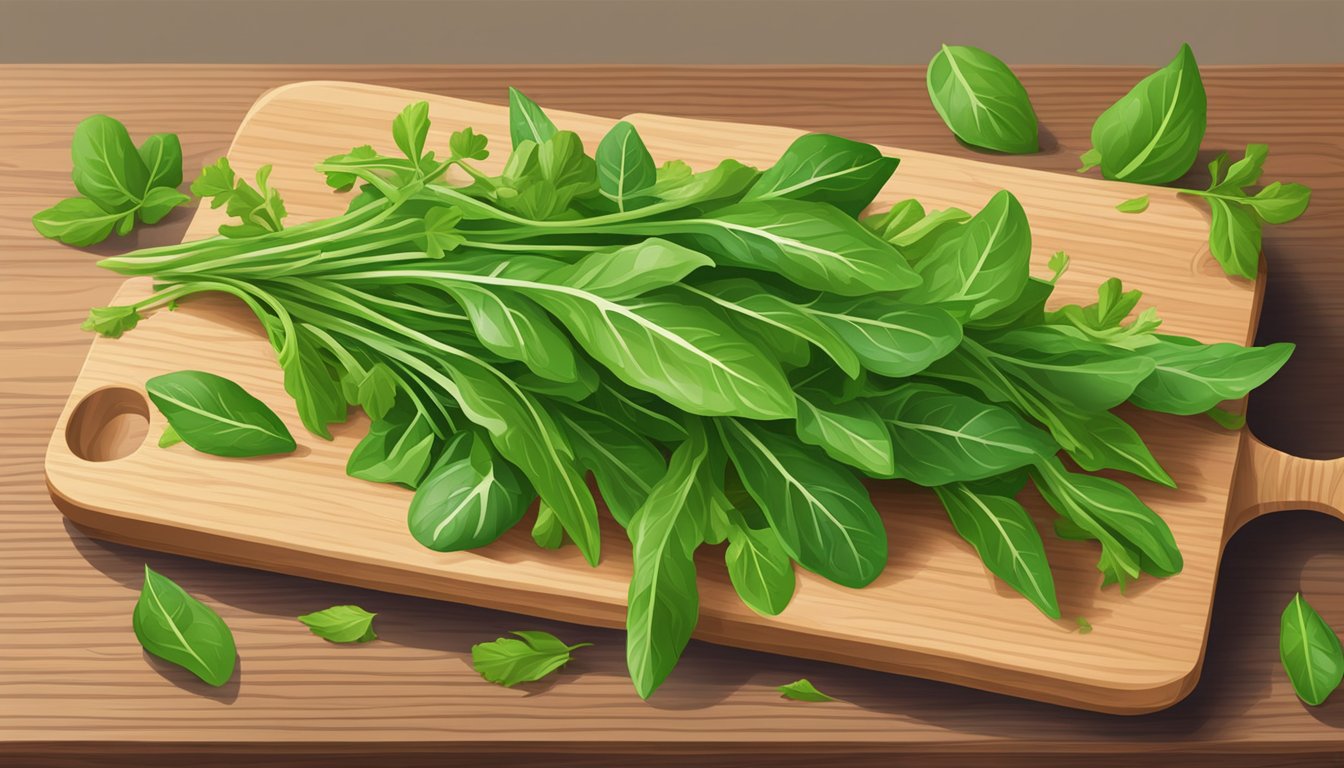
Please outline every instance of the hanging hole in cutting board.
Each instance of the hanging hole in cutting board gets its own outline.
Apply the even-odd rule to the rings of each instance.
[[[95,390],[84,397],[73,412],[65,430],[67,444],[73,454],[86,461],[99,462],[111,461],[129,456],[143,443],[148,432],[149,420],[148,404],[143,393],[124,387],[108,387]]]

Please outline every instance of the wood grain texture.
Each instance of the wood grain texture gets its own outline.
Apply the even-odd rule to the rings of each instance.
[[[368,421],[344,424],[330,443],[305,433],[262,330],[240,301],[197,308],[189,298],[178,311],[157,313],[120,339],[96,339],[51,441],[46,462],[47,482],[73,521],[102,538],[224,562],[600,626],[622,627],[631,568],[628,543],[617,525],[604,530],[602,567],[589,569],[574,548],[546,552],[534,546],[526,522],[483,551],[438,553],[420,547],[405,530],[409,491],[348,478],[343,466]],[[1101,591],[1094,543],[1051,541],[1063,619],[1051,621],[988,575],[972,549],[956,534],[933,495],[902,482],[873,483],[874,502],[884,517],[893,551],[882,577],[861,591],[845,588],[803,571],[791,605],[775,619],[756,615],[736,597],[723,567],[721,546],[700,550],[701,607],[696,636],[714,642],[945,680],[1044,701],[1125,714],[1159,710],[1188,693],[1199,672],[1239,437],[1204,420],[1135,413],[1128,415],[1180,487],[1176,491],[1130,482],[1169,524],[1186,559],[1182,574],[1124,595],[1119,589]],[[1164,328],[1212,342],[1248,342],[1258,307],[1255,283],[1225,277],[1207,250],[1207,223],[1190,199],[1162,190],[886,147],[903,165],[875,202],[875,210],[913,195],[930,207],[976,209],[1000,189],[1013,189],[1032,223],[1036,272],[1059,249],[1073,254],[1073,263],[1052,296],[1053,305],[1090,303],[1099,282],[1116,274],[1164,315]],[[262,96],[244,119],[228,153],[233,167],[245,177],[272,163],[271,184],[284,192],[292,223],[340,213],[349,196],[333,193],[312,165],[367,140],[385,146],[393,116],[424,94],[350,83],[308,82],[283,86]],[[275,409],[303,441],[297,457],[263,461],[224,461],[179,446],[166,452],[154,446],[166,423],[157,411],[123,458],[88,455],[125,432],[127,411],[150,377],[182,369],[206,370],[235,380]],[[629,115],[658,163],[678,158],[703,171],[728,157],[767,168],[799,134],[795,130],[650,115]],[[430,96],[433,125],[427,146],[445,146],[451,133],[468,126],[502,144],[509,131],[504,107]],[[550,117],[594,147],[611,125],[607,119],[555,112]],[[187,240],[210,237],[227,218],[223,210],[201,207],[188,228]],[[1148,192],[1153,200],[1143,217],[1116,212],[1114,202]],[[148,295],[150,280],[129,281],[111,304],[128,305]],[[499,149],[480,167],[498,174],[507,154]],[[1039,502],[1031,509],[1047,531],[1054,514]],[[1097,631],[1081,636],[1075,618],[1086,615]],[[220,491],[202,500],[202,487]]]
[[[1072,711],[929,682],[694,643],[675,676],[652,703],[639,704],[624,677],[621,635],[472,608],[259,573],[95,542],[64,526],[42,483],[41,454],[91,341],[76,328],[89,306],[105,303],[121,281],[92,267],[92,256],[40,240],[29,228],[30,213],[68,194],[68,138],[74,122],[95,110],[115,114],[137,135],[173,128],[181,133],[191,169],[222,154],[246,109],[264,89],[302,78],[356,79],[501,103],[504,85],[516,84],[547,105],[613,117],[641,110],[783,125],[967,157],[928,108],[919,70],[868,68],[669,68],[11,67],[0,78],[0,216],[0,347],[4,352],[3,393],[5,473],[0,480],[0,705],[0,763],[23,765],[126,764],[182,765],[217,750],[217,764],[288,765],[294,757],[262,758],[272,752],[352,755],[403,765],[439,765],[455,754],[465,763],[547,754],[547,764],[621,765],[654,749],[671,765],[683,754],[710,765],[802,764],[842,753],[852,765],[937,764],[963,765],[1070,764],[1322,765],[1344,746],[1340,703],[1309,710],[1296,701],[1277,661],[1277,616],[1299,588],[1336,625],[1344,624],[1344,528],[1315,513],[1283,513],[1252,522],[1227,545],[1202,681],[1188,699],[1157,715],[1123,718]],[[1344,408],[1337,407],[1336,361],[1344,351],[1344,262],[1334,257],[1344,230],[1343,68],[1210,69],[1210,149],[1269,141],[1267,177],[1304,182],[1315,190],[1312,208],[1301,221],[1267,231],[1266,247],[1271,267],[1260,339],[1298,341],[1299,351],[1285,373],[1251,399],[1250,422],[1263,440],[1299,455],[1332,456],[1344,449]],[[142,656],[128,627],[142,564],[146,561],[219,609],[246,648],[239,679],[222,691],[208,690]],[[1070,170],[1095,115],[1143,73],[1132,69],[1024,68],[1021,74],[1052,137],[1042,155],[993,161],[1059,171]],[[483,685],[465,660],[471,644],[528,626],[599,643],[554,682],[522,692]],[[355,650],[329,646],[301,633],[291,616],[342,601],[378,610],[384,642]],[[802,705],[779,700],[770,687],[802,676],[847,700],[842,705]],[[177,214],[164,224],[94,250],[103,254],[181,239],[189,217]]]

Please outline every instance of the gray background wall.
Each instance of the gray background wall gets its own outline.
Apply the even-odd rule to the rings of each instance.
[[[1344,0],[0,0],[0,62],[481,63],[750,63],[925,64],[939,42],[980,45],[1014,64],[1159,64],[1169,59],[1179,41],[1191,42],[1202,64],[1344,63]]]

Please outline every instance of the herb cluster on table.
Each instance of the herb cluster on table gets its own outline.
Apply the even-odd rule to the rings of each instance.
[[[1109,469],[1168,486],[1174,482],[1114,408],[1123,403],[1171,414],[1204,414],[1260,385],[1286,361],[1292,345],[1246,348],[1164,335],[1151,308],[1130,319],[1141,298],[1114,279],[1099,285],[1096,303],[1046,308],[1068,256],[1056,254],[1046,278],[1030,274],[1031,234],[1025,211],[1007,190],[990,197],[980,211],[928,210],[913,199],[860,219],[899,163],[868,145],[828,135],[804,135],[764,172],[729,159],[700,172],[677,160],[657,166],[632,124],[618,123],[589,157],[577,135],[557,128],[539,107],[514,90],[510,98],[512,151],[498,176],[476,167],[489,153],[487,139],[466,128],[453,134],[445,152],[427,149],[428,104],[412,104],[393,121],[394,154],[363,145],[318,165],[331,187],[356,191],[343,215],[282,228],[283,205],[261,173],[254,189],[217,163],[192,187],[242,220],[213,238],[106,258],[100,264],[121,274],[154,276],[157,290],[132,306],[93,309],[87,327],[112,337],[132,328],[143,313],[205,291],[233,295],[255,313],[273,347],[304,426],[323,438],[358,405],[373,423],[348,460],[349,475],[416,489],[408,515],[410,533],[423,545],[443,552],[484,546],[523,521],[539,496],[532,536],[544,547],[573,543],[594,566],[600,560],[599,516],[588,475],[634,547],[628,606],[628,666],[639,695],[650,695],[671,671],[698,621],[695,550],[724,542],[727,571],[743,602],[763,615],[782,612],[795,592],[795,564],[843,586],[860,588],[879,576],[889,557],[886,531],[863,479],[899,479],[932,489],[988,568],[1052,618],[1061,615],[1040,533],[1016,496],[1030,481],[1058,514],[1057,535],[1098,542],[1104,584],[1178,573],[1183,561],[1168,526],[1124,484],[1089,473]],[[288,451],[293,439],[243,395],[186,371],[154,382],[155,398],[177,436],[199,451],[237,454],[239,422],[258,427],[246,440]],[[470,181],[448,183],[450,167]]]

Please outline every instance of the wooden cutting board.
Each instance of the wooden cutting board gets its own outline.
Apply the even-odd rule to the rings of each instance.
[[[407,490],[350,479],[343,472],[346,456],[368,426],[362,414],[337,429],[330,443],[304,432],[258,324],[241,306],[209,296],[148,318],[120,340],[97,338],[49,443],[45,471],[53,498],[76,526],[96,537],[223,562],[600,626],[623,626],[630,550],[619,527],[605,527],[602,565],[589,569],[572,546],[552,553],[533,546],[527,520],[492,546],[469,553],[436,553],[421,547],[406,533]],[[956,536],[932,494],[895,482],[871,487],[891,538],[891,556],[884,574],[864,590],[848,590],[801,571],[797,595],[783,615],[765,619],[742,606],[728,583],[719,546],[702,548],[699,558],[702,605],[696,636],[707,641],[927,677],[1054,703],[1116,713],[1140,713],[1163,708],[1185,696],[1198,678],[1221,550],[1234,530],[1256,514],[1289,507],[1323,507],[1339,481],[1319,463],[1278,454],[1245,435],[1221,431],[1202,418],[1176,418],[1136,411],[1125,414],[1180,486],[1174,490],[1125,479],[1169,523],[1186,559],[1184,573],[1167,580],[1144,579],[1127,590],[1099,589],[1096,545],[1046,538],[1064,618],[1053,622],[985,571],[973,550]],[[1100,280],[1116,275],[1145,293],[1144,306],[1157,305],[1168,331],[1213,341],[1249,342],[1259,310],[1260,284],[1225,277],[1207,252],[1205,213],[1175,192],[884,147],[903,162],[879,202],[917,196],[929,207],[955,205],[975,211],[1000,187],[1016,193],[1032,222],[1036,272],[1057,249],[1071,253],[1073,264],[1056,293],[1056,302],[1088,302]],[[309,82],[265,93],[244,120],[228,155],[241,176],[268,162],[294,222],[339,213],[348,198],[330,191],[311,167],[323,158],[364,142],[390,149],[389,121],[408,102],[425,97],[431,101],[431,147],[445,145],[450,132],[469,124],[496,143],[487,171],[503,165],[508,133],[505,107],[349,83]],[[154,445],[165,423],[142,394],[148,377],[188,367],[232,377],[276,410],[300,442],[291,456],[238,461]],[[767,167],[799,132],[786,129],[630,115],[657,160],[681,158],[700,169],[728,157]],[[555,111],[552,118],[593,146],[614,120]],[[208,237],[224,216],[202,207],[193,221],[187,239]],[[126,282],[109,304],[129,303],[149,291],[148,279]],[[1115,203],[1148,193],[1152,205],[1141,215],[1117,213]],[[1050,512],[1034,496],[1026,502],[1048,533]],[[1078,633],[1077,617],[1090,621],[1092,633]]]

